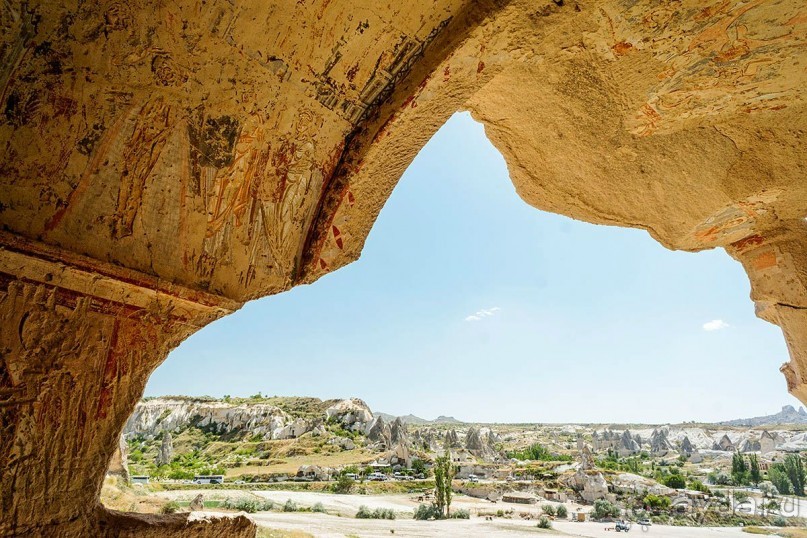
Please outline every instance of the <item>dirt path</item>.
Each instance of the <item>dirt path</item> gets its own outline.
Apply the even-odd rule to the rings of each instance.
[[[302,513],[271,513],[252,514],[253,519],[263,526],[308,532],[318,538],[343,538],[350,536],[365,538],[395,537],[420,538],[470,538],[474,537],[497,538],[510,538],[518,536],[568,536],[582,538],[612,538],[622,535],[606,529],[607,525],[598,523],[556,522],[552,531],[538,529],[534,521],[499,519],[491,521],[474,517],[469,520],[423,521],[399,519],[392,521],[364,520],[320,514]],[[750,536],[738,528],[695,528],[652,526],[645,532],[636,527],[627,535],[651,538],[737,538]]]

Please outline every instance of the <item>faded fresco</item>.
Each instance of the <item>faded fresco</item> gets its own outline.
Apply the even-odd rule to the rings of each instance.
[[[211,1],[202,8],[190,0],[154,6],[148,1],[87,3],[76,9],[54,2],[3,3],[0,84],[4,114],[0,126],[0,142],[7,148],[0,169],[3,184],[0,222],[17,233],[190,286],[236,297],[285,289],[297,276],[303,246],[327,181],[341,156],[345,137],[371,116],[450,21],[461,3],[455,2],[421,13],[392,4],[364,9],[345,2],[299,2],[292,6]]]

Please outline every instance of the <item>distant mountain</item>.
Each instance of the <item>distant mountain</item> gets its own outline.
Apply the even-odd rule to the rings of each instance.
[[[800,407],[798,411],[791,405],[782,406],[782,410],[778,413],[770,415],[743,419],[738,419],[721,422],[717,424],[728,426],[738,426],[753,427],[767,425],[800,424],[807,424],[807,413],[803,407]]]
[[[465,424],[465,423],[451,416],[440,416],[433,420],[429,420],[410,414],[403,416],[396,416],[381,412],[377,412],[373,414],[382,418],[386,422],[391,422],[398,418],[400,418],[403,423],[413,425],[419,426],[435,424]]]
[[[436,423],[459,424],[465,424],[465,422],[459,420],[454,417],[450,416],[445,416],[441,415],[431,422]]]

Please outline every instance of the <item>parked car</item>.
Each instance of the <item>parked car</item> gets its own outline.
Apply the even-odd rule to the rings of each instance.
[[[385,474],[377,472],[373,472],[373,473],[368,474],[367,479],[371,481],[384,481],[388,480],[388,478]]]
[[[478,483],[479,481],[479,477],[474,474],[470,474],[468,477],[468,481],[472,483]]]
[[[630,528],[630,524],[623,521],[617,521],[615,527],[615,531],[618,532],[624,531],[625,532],[629,532],[631,527]]]
[[[358,475],[355,473],[347,473],[346,472],[345,477],[353,480],[358,480]]]

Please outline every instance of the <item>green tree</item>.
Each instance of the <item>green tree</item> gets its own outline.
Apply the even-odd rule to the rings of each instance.
[[[753,486],[758,486],[762,479],[758,458],[756,454],[750,454],[749,457],[749,469],[750,467],[749,475],[750,481],[755,485]]]
[[[775,487],[779,494],[787,495],[792,493],[792,487],[783,463],[775,463],[770,466],[768,473],[768,477],[770,481]]]
[[[331,487],[333,492],[339,494],[349,494],[353,487],[355,483],[354,479],[347,476],[347,473],[339,475],[336,481]]]
[[[435,480],[435,504],[444,518],[450,516],[450,506],[452,498],[452,482],[455,472],[451,459],[450,452],[446,451],[445,455],[440,457],[436,458],[433,469]]]
[[[664,496],[660,496],[653,494],[647,494],[643,499],[643,504],[650,509],[655,511],[668,509],[671,505],[671,498]]]
[[[788,454],[784,460],[784,470],[791,484],[793,493],[797,496],[804,496],[805,494],[804,488],[807,477],[801,456],[798,454]]]
[[[710,489],[699,480],[691,480],[689,483],[689,488],[692,490],[702,492],[707,494],[711,493]]]
[[[424,461],[418,458],[413,459],[411,467],[416,476],[421,474],[425,477],[428,477],[428,470]]]
[[[738,451],[734,453],[732,460],[732,465],[731,476],[735,485],[745,485],[748,481],[748,467],[744,456]]]
[[[508,457],[520,460],[549,461],[570,461],[573,459],[571,455],[553,454],[547,448],[539,443],[535,443],[521,450],[512,451],[508,453]]]
[[[686,486],[686,480],[682,475],[678,474],[670,474],[665,478],[664,483],[667,486],[674,489],[684,489]]]

